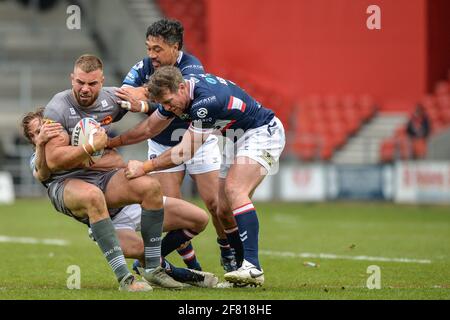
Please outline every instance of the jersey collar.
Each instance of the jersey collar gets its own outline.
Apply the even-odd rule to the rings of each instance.
[[[177,65],[179,65],[181,61],[183,56],[183,52],[181,51],[179,51],[179,54],[177,60]]]

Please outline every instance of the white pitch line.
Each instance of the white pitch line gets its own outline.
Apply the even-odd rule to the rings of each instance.
[[[48,245],[65,246],[69,245],[69,242],[65,240],[57,239],[40,239],[24,237],[16,237],[4,236],[0,235],[0,243],[10,243],[31,244],[39,244]]]
[[[376,257],[368,256],[356,256],[340,255],[324,253],[301,253],[285,252],[281,252],[266,250],[260,250],[260,253],[264,255],[268,255],[284,257],[301,258],[308,258],[331,259],[353,260],[368,261],[391,262],[409,263],[430,264],[432,260],[424,259],[420,259],[398,258]]]

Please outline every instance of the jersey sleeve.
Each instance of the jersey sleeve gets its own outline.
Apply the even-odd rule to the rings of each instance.
[[[172,112],[166,111],[161,104],[157,104],[157,108],[155,112],[156,112],[157,116],[165,120],[168,119],[174,118],[175,116]]]
[[[146,81],[145,75],[144,64],[144,60],[141,60],[132,67],[124,79],[122,83],[122,86],[140,87],[144,85]]]
[[[116,122],[122,119],[124,115],[128,112],[128,110],[121,107],[118,102],[118,98],[115,93],[118,88],[114,87],[106,87],[105,86],[104,91],[106,94],[109,101],[108,102],[116,108],[117,108],[118,112],[114,117],[112,122]]]
[[[57,94],[47,105],[44,110],[44,115],[43,113],[44,121],[48,121],[60,123],[64,128],[66,130],[67,130],[67,126],[63,113],[64,112],[63,107],[65,103]]]

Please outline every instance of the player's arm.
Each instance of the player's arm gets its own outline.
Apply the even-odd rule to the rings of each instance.
[[[34,165],[33,175],[37,180],[41,181],[45,181],[50,178],[51,172],[47,164],[46,159],[45,150],[45,146],[49,140],[60,135],[62,132],[62,126],[58,123],[44,123],[41,127],[38,135],[36,139]]]
[[[69,145],[70,141],[68,133],[64,131],[61,135],[50,140],[45,147],[45,154],[48,167],[52,172],[56,172],[65,170],[69,170],[77,168],[83,168],[82,162],[90,158],[93,153],[106,147],[107,137],[105,130],[101,128],[93,135],[93,144],[86,144],[78,146],[73,146]]]
[[[88,168],[93,169],[101,171],[109,171],[118,168],[122,168],[126,167],[126,163],[124,161],[122,157],[116,150],[106,149],[103,154],[103,155],[99,160]]]
[[[33,175],[37,180],[41,181],[45,181],[50,178],[51,174],[51,172],[47,165],[46,159],[45,156],[45,145],[36,145],[36,153],[34,166]]]
[[[173,120],[173,118],[167,118],[160,114],[159,109],[157,111],[137,125],[137,126],[113,138],[108,140],[107,148],[114,148],[127,145],[135,144],[151,138],[157,135],[165,129]]]
[[[193,130],[191,126],[184,134],[181,142],[175,146],[167,150],[158,157],[142,162],[133,160],[128,163],[128,167],[125,171],[126,177],[130,179],[138,177],[150,172],[168,169],[176,166],[191,159],[195,153],[206,140],[210,134],[210,132],[201,132]]]

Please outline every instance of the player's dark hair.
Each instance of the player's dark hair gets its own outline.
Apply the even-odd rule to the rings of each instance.
[[[24,136],[31,145],[33,143],[32,142],[29,130],[29,126],[31,122],[32,121],[37,118],[43,118],[44,108],[40,106],[37,110],[30,112],[26,113],[23,117],[21,123],[22,131]]]
[[[179,86],[184,80],[180,70],[173,66],[164,66],[157,69],[150,78],[147,87],[151,97],[154,100],[159,100],[167,89],[172,93],[174,93],[178,90]]]
[[[77,59],[75,63],[75,68],[79,68],[83,71],[87,73],[89,73],[98,70],[103,70],[103,63],[100,58],[96,56],[88,54],[84,54]]]
[[[183,46],[183,40],[184,28],[180,22],[176,20],[163,19],[154,23],[148,27],[146,35],[146,39],[150,36],[156,37],[160,37],[168,43],[172,45],[178,42],[178,50],[181,50]]]

